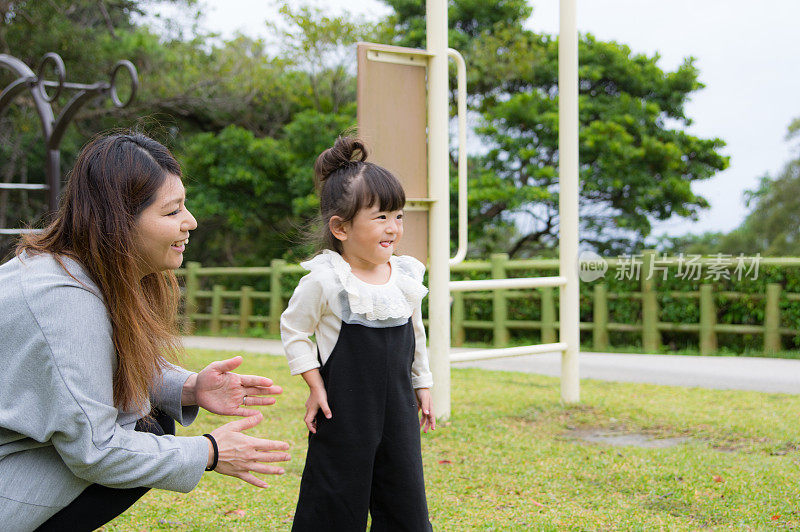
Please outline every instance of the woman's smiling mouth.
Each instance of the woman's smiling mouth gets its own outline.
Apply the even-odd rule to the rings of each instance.
[[[188,243],[189,239],[187,236],[187,238],[174,242],[171,246],[171,248],[177,251],[182,253],[185,249],[185,247]]]

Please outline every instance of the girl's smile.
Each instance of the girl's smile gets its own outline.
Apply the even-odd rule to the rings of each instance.
[[[379,204],[367,208],[361,209],[351,221],[343,223],[338,217],[331,218],[330,229],[334,236],[341,241],[343,250],[342,256],[348,262],[355,273],[359,273],[369,282],[385,282],[390,274],[389,260],[403,235],[403,211],[381,211]]]

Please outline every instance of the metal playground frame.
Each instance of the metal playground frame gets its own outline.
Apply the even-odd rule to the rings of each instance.
[[[450,363],[455,362],[525,355],[547,352],[560,352],[562,357],[561,384],[561,398],[566,404],[580,401],[579,380],[579,361],[578,192],[578,41],[576,21],[576,0],[560,0],[559,65],[559,170],[560,204],[559,275],[554,277],[526,278],[497,280],[451,281],[449,265],[463,260],[466,252],[466,204],[465,103],[466,99],[464,66],[459,54],[447,47],[448,24],[446,0],[427,0],[427,123],[429,237],[428,242],[429,277],[429,333],[431,367],[434,377],[433,399],[439,417],[446,420],[450,415]],[[559,341],[555,343],[450,354],[450,292],[495,289],[518,289],[556,286],[560,288],[560,310]],[[449,209],[449,154],[448,57],[456,57],[459,74],[458,94],[459,98],[459,244],[457,256],[450,258]]]

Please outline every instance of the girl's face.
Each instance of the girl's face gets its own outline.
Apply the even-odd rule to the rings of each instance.
[[[403,235],[403,211],[381,211],[378,205],[373,205],[372,207],[361,209],[350,222],[336,224],[332,218],[331,228],[334,234],[342,243],[344,253],[348,258],[355,259],[374,265],[381,265],[388,262]]]
[[[189,232],[197,227],[197,222],[185,206],[185,190],[181,181],[177,176],[169,174],[157,192],[154,201],[139,214],[134,230],[137,249],[141,262],[139,266],[143,276],[148,274],[181,267],[185,246],[188,242]]]

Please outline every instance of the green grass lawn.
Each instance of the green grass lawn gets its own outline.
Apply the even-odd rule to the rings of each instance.
[[[580,406],[566,407],[559,402],[559,379],[535,375],[468,369],[452,369],[452,416],[450,422],[422,438],[427,493],[434,530],[699,530],[755,530],[799,527],[800,523],[800,396],[583,381]],[[271,488],[262,490],[235,479],[208,472],[194,491],[184,494],[153,490],[105,530],[289,530],[305,456],[307,434],[302,419],[306,390],[301,378],[290,377],[283,357],[246,354],[240,371],[267,375],[285,388],[277,405],[263,408],[266,420],[250,434],[292,442],[291,457],[284,476],[267,478]],[[611,434],[643,434],[655,439],[685,437],[687,442],[668,448],[625,447],[588,443],[575,437],[578,432],[596,430]],[[203,413],[192,427],[179,430],[182,435],[200,435],[231,419]],[[184,365],[196,370],[228,354],[191,350]]]

